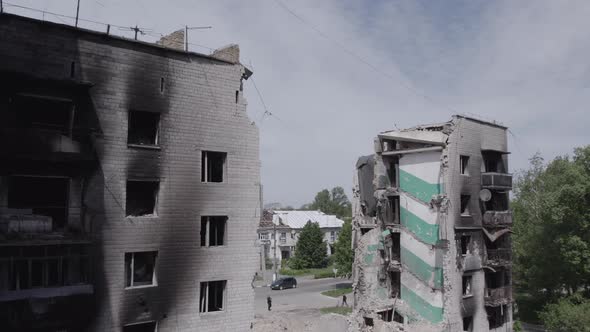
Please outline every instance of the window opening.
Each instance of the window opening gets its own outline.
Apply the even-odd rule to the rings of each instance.
[[[470,215],[469,206],[470,199],[470,195],[462,195],[460,196],[461,202],[461,214],[464,215]]]
[[[460,174],[469,175],[468,170],[468,168],[469,156],[465,156],[461,155],[460,158]]]
[[[226,280],[217,281],[200,282],[200,313],[219,311],[224,310],[224,301],[226,284]]]
[[[463,295],[464,297],[471,296],[472,294],[472,276],[463,276],[462,281],[462,285]]]
[[[471,236],[469,235],[462,235],[460,239],[461,243],[461,254],[466,256],[469,250],[468,247],[471,240]]]
[[[163,93],[165,89],[165,81],[164,77],[161,77],[160,82],[160,92]]]
[[[159,181],[128,180],[126,190],[126,216],[131,216],[135,217],[140,216],[154,216],[158,213],[156,208],[159,188]]]
[[[227,154],[228,153],[222,152],[202,151],[202,182],[215,182],[219,183],[224,181],[224,171]]]
[[[59,132],[64,135],[71,136],[72,127],[74,122],[74,105],[71,99],[62,98],[50,96],[26,94],[20,94],[15,96],[14,103],[15,106],[14,111],[11,115],[13,117],[15,125],[20,128],[32,128]]]
[[[463,317],[463,331],[471,331],[471,328],[473,317],[471,316],[467,317]]]
[[[201,219],[201,246],[220,246],[224,245],[225,241],[226,226],[227,216],[202,216]]]
[[[157,251],[151,251],[149,252],[139,252],[125,253],[126,281],[126,287],[136,287],[141,286],[156,285],[155,268],[157,253]]]
[[[59,177],[12,176],[8,177],[8,208],[22,209],[26,209],[23,214],[28,214],[27,219],[38,217],[41,222],[49,223],[53,231],[65,229],[67,225],[68,213],[69,187],[69,178]],[[41,216],[50,218],[39,218]]]
[[[387,310],[386,310],[378,312],[377,313],[380,319],[387,322],[391,322],[393,319],[393,315],[394,311],[393,309],[389,309]]]
[[[159,143],[159,135],[160,115],[159,113],[140,111],[129,111],[128,134],[128,144],[139,145],[157,146]]]

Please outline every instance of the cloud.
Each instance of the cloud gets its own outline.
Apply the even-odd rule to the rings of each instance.
[[[265,202],[277,201],[296,206],[310,201],[320,189],[343,185],[350,194],[353,169],[357,156],[371,153],[373,137],[380,131],[423,123],[446,121],[455,112],[475,114],[500,121],[510,127],[511,169],[526,167],[528,158],[538,150],[547,158],[571,152],[573,147],[588,144],[589,104],[588,81],[590,50],[590,3],[583,1],[431,1],[380,1],[362,2],[350,0],[280,0],[308,23],[303,23],[272,0],[228,1],[141,1],[87,0],[82,2],[81,17],[128,26],[139,25],[165,34],[185,26],[213,25],[214,29],[190,31],[191,42],[214,48],[232,43],[240,44],[243,63],[254,66],[254,79],[274,117],[261,117],[264,109],[251,83],[245,85],[249,114],[261,129],[262,176]],[[75,6],[59,0],[27,1],[10,0],[12,2],[63,13],[75,14]],[[208,52],[192,44],[195,51]],[[313,29],[320,29],[326,38]],[[369,62],[376,70],[362,62]]]

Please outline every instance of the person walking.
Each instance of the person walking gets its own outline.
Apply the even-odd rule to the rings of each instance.
[[[270,296],[268,296],[267,299],[268,311],[271,311],[272,301],[272,300]]]
[[[346,295],[343,294],[342,302],[342,306],[345,306],[345,304],[348,308],[347,299]]]

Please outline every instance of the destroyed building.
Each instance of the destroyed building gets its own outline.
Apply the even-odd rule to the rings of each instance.
[[[509,209],[509,192],[512,186],[512,176],[508,172],[507,128],[494,122],[489,122],[470,117],[456,115],[448,122],[380,133],[374,141],[374,155],[359,158],[356,167],[353,192],[353,245],[355,252],[353,275],[354,300],[353,325],[359,330],[395,331],[399,328],[408,331],[512,331],[511,229],[512,215]]]
[[[251,284],[256,268],[256,230],[260,213],[259,144],[258,129],[248,118],[241,85],[252,73],[239,62],[239,50],[235,44],[207,55],[122,38],[99,32],[3,13],[0,18],[0,330],[5,331],[242,331],[249,330],[254,317],[254,294]]]

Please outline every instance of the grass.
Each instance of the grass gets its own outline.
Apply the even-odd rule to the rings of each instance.
[[[347,288],[336,289],[325,291],[320,294],[328,296],[335,298],[341,297],[342,295],[347,294],[352,292],[352,288],[351,287],[347,287]]]
[[[321,308],[320,311],[323,314],[333,313],[347,316],[348,315],[352,312],[352,308],[350,307],[324,307],[326,308]]]

